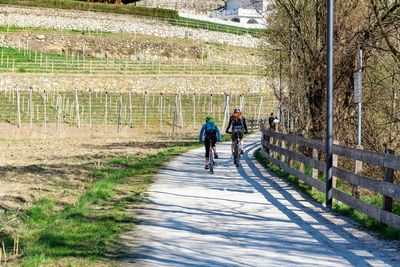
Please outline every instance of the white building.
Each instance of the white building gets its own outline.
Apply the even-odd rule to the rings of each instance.
[[[266,25],[266,18],[268,7],[270,0],[225,0],[225,4],[224,7],[216,12],[210,14],[210,17],[220,19],[226,21],[236,22],[239,26],[249,28],[264,28]]]

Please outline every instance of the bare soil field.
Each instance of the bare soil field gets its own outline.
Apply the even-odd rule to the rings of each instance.
[[[106,159],[118,156],[134,155],[142,157],[159,151],[167,146],[173,145],[175,141],[168,140],[168,135],[161,138],[157,137],[157,141],[151,141],[155,136],[137,132],[135,136],[129,127],[117,135],[114,128],[94,131],[90,134],[83,133],[89,129],[71,129],[63,134],[63,138],[58,138],[50,128],[47,134],[35,129],[37,134],[27,138],[24,130],[19,130],[12,126],[2,125],[0,133],[0,210],[15,209],[26,209],[32,203],[44,197],[56,198],[60,207],[64,204],[74,202],[78,196],[82,194],[93,180],[92,173],[95,168],[99,168]]]

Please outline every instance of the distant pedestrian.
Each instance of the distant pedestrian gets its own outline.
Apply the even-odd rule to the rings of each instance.
[[[269,126],[271,130],[275,131],[276,130],[275,123],[274,125],[275,118],[274,113],[271,113],[271,114],[268,120]]]
[[[274,130],[274,131],[278,129],[278,125],[280,121],[279,121],[277,116],[276,116],[273,122]]]

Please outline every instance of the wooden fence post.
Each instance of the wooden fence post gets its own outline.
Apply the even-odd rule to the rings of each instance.
[[[312,153],[312,157],[314,160],[318,160],[318,150],[314,148],[313,147]],[[313,168],[312,171],[312,177],[316,179],[318,179],[318,173],[319,173],[318,169]]]
[[[338,167],[338,156],[337,154],[333,154],[333,167]],[[332,187],[335,188],[337,187],[337,178],[338,177],[334,176],[332,178]],[[339,143],[339,142],[335,140],[333,143],[334,145],[338,145]]]
[[[281,147],[282,149],[286,149],[287,146],[285,141],[283,140],[281,140]],[[281,161],[284,162],[285,162],[286,158],[286,156],[282,154],[281,155]]]
[[[303,173],[305,172],[305,164],[302,162],[300,162],[299,171]],[[299,151],[300,149],[300,153],[304,155],[304,146],[300,146]]]
[[[385,211],[392,212],[393,206],[393,199],[392,197],[384,196],[383,204],[383,208]],[[384,181],[389,183],[393,183],[394,181],[394,170],[389,168],[385,168]],[[395,154],[394,150],[388,149],[386,149],[386,153],[389,154],[393,155]]]
[[[287,160],[288,163],[287,163],[289,167],[293,167],[293,161],[288,155]],[[293,143],[288,143],[288,150],[289,152],[295,150],[293,149],[294,147]]]

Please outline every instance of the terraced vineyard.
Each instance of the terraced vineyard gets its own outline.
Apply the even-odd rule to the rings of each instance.
[[[39,53],[31,50],[0,47],[0,72],[29,73],[51,73],[74,74],[171,74],[183,74],[238,75],[260,75],[264,74],[266,70],[263,66],[259,65],[216,63],[211,63],[199,58],[199,61],[175,60],[160,60],[144,61],[132,60],[110,59],[99,59],[92,57],[73,55],[50,53]]]

